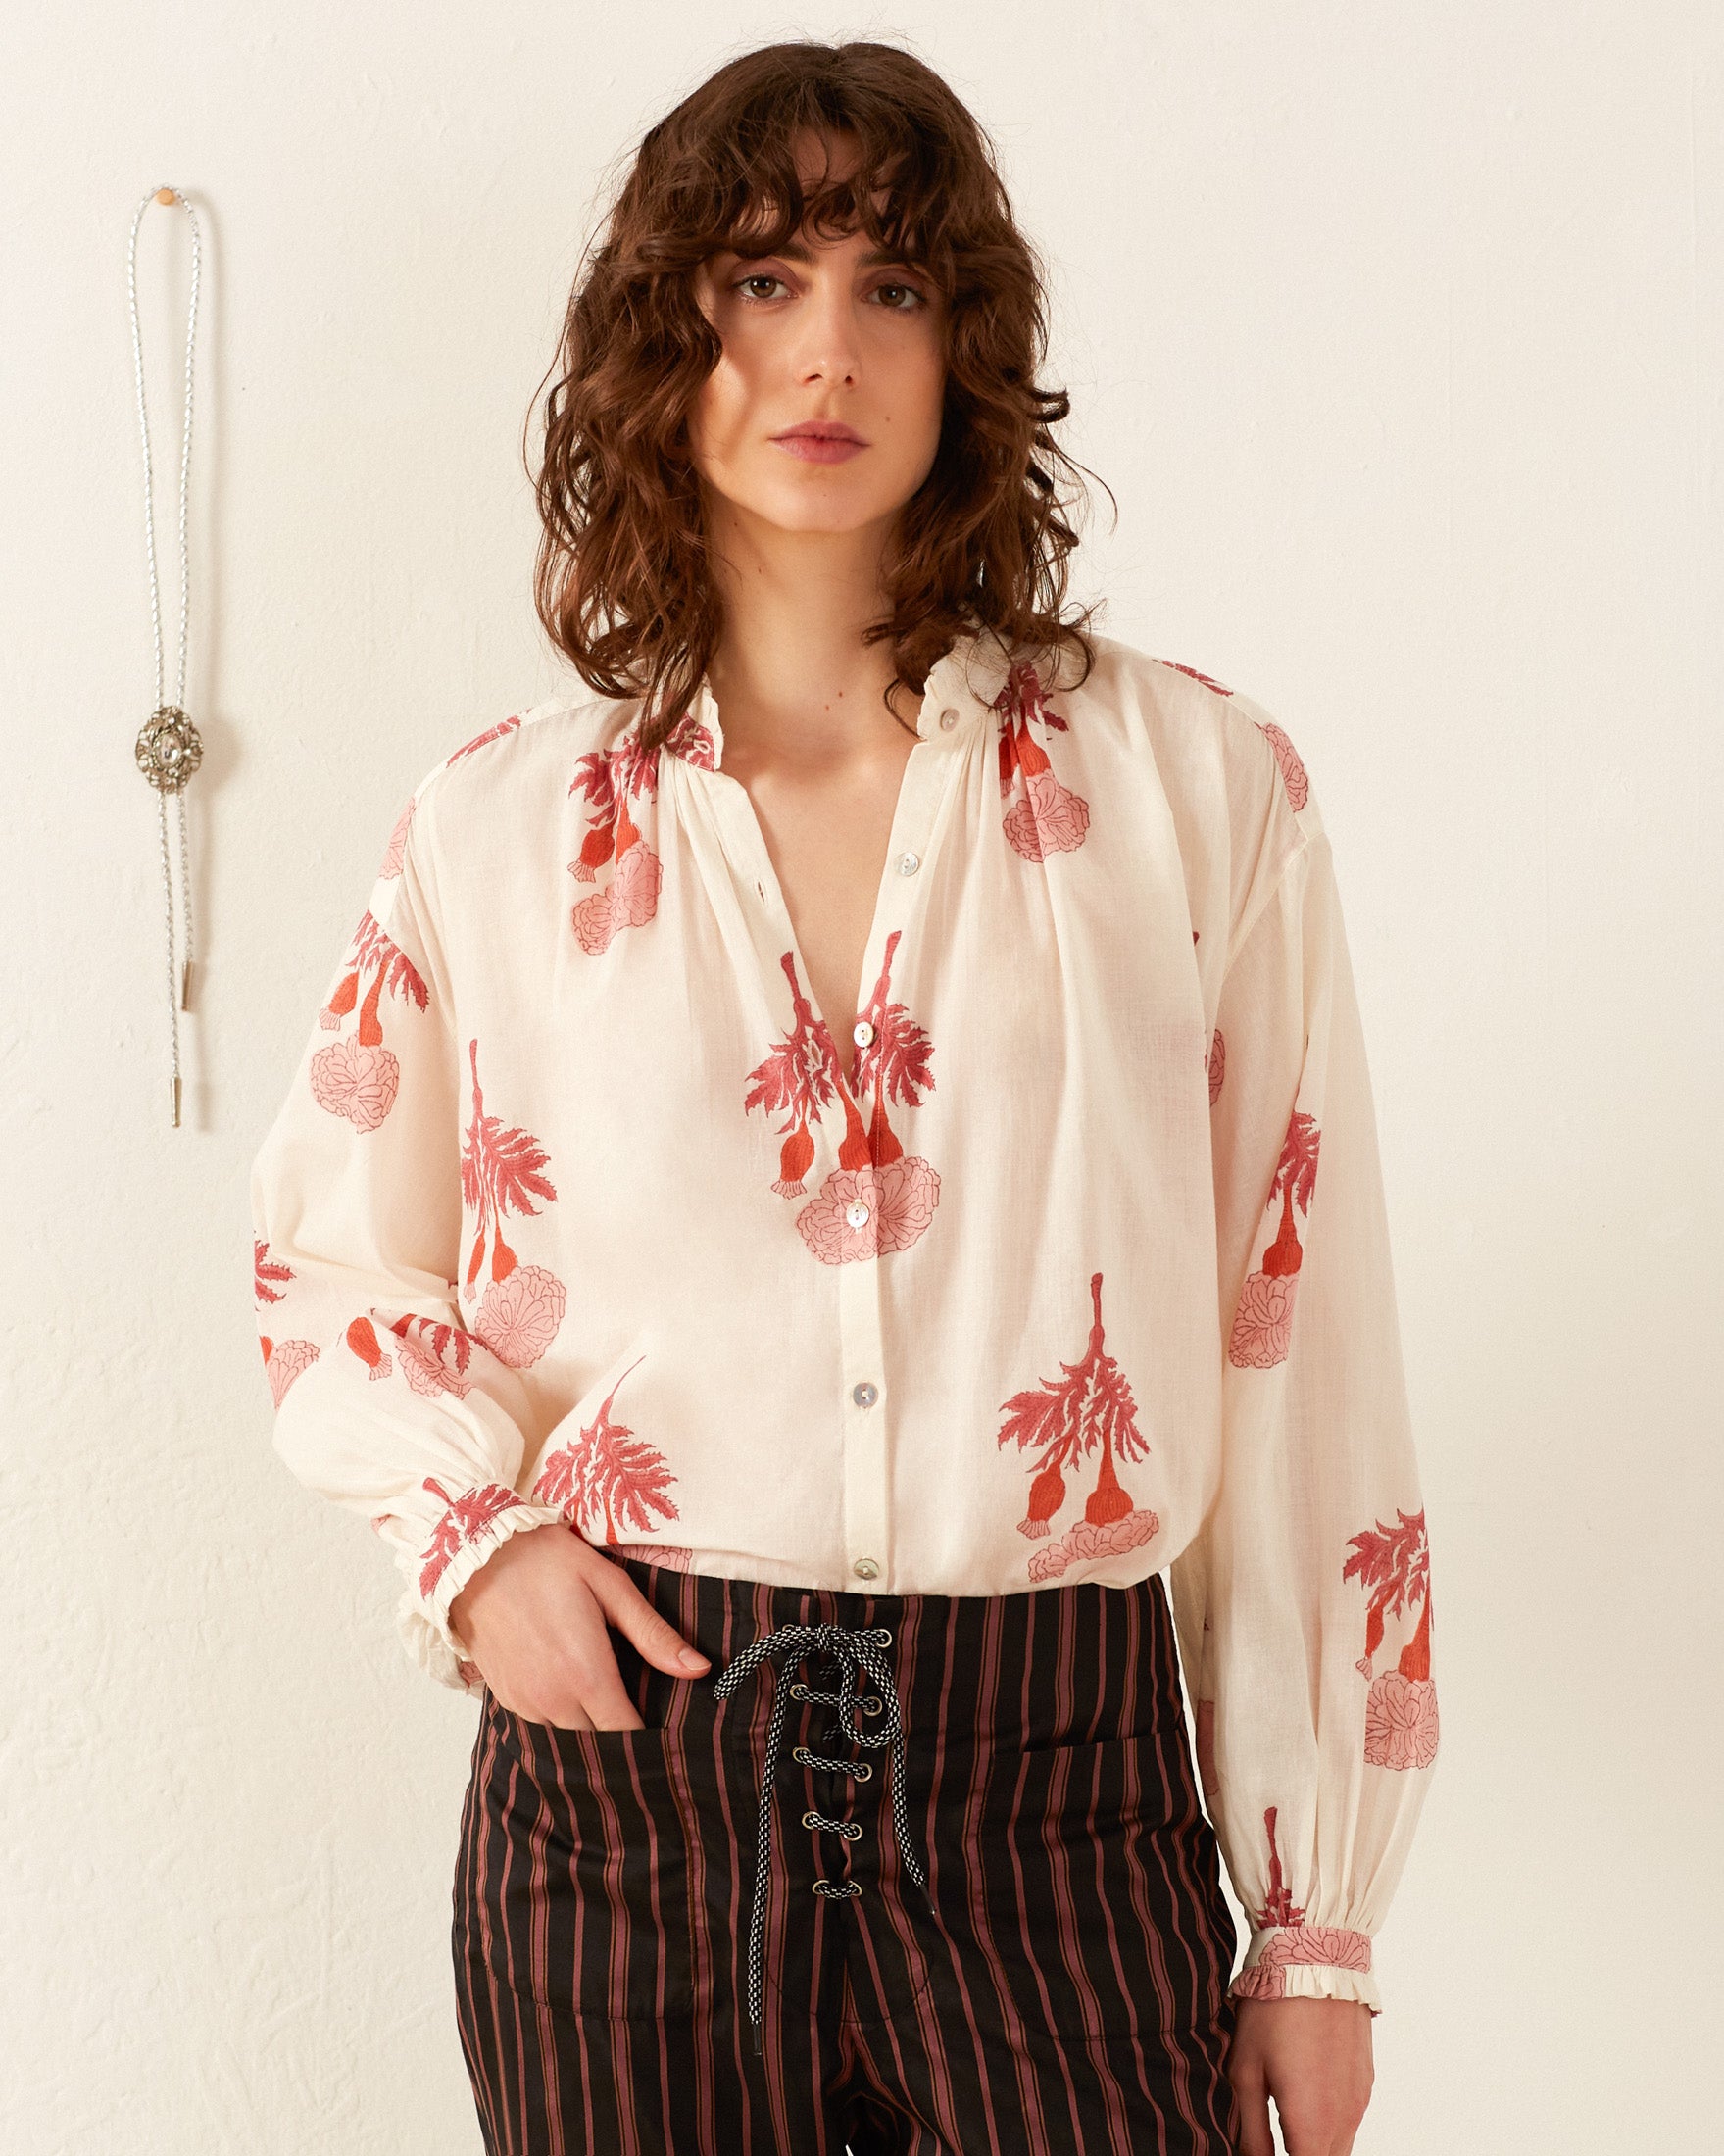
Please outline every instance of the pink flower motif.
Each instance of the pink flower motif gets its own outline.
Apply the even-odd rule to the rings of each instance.
[[[566,1292],[562,1282],[546,1268],[529,1263],[517,1265],[502,1279],[489,1282],[472,1329],[496,1357],[511,1368],[525,1368],[539,1360],[557,1334],[566,1311]]]
[[[1345,1928],[1299,1923],[1272,1931],[1256,1965],[1236,1978],[1231,1987],[1232,1995],[1245,1998],[1281,1998],[1286,1996],[1286,1970],[1291,1966],[1327,1966],[1366,1974],[1371,1969],[1371,1940],[1368,1935]]]
[[[1258,1271],[1247,1277],[1236,1311],[1228,1347],[1228,1361],[1239,1367],[1268,1368],[1285,1359],[1289,1350],[1294,1303],[1299,1275],[1295,1273],[1276,1276]]]
[[[577,903],[571,910],[571,921],[582,949],[589,955],[599,955],[609,946],[613,932],[611,889],[607,886]]]
[[[1086,799],[1060,784],[1050,767],[1026,772],[1024,793],[1014,802],[1002,821],[1006,836],[1015,851],[1030,861],[1042,861],[1052,853],[1074,850],[1083,843],[1091,817]]]
[[[1085,1518],[1076,1522],[1066,1535],[1031,1556],[1027,1572],[1032,1581],[1059,1578],[1071,1564],[1123,1554],[1148,1544],[1160,1529],[1157,1512],[1141,1506],[1108,1523],[1094,1523]]]
[[[278,1409],[288,1390],[299,1375],[319,1359],[320,1351],[316,1344],[308,1340],[296,1339],[272,1344],[266,1358],[266,1373],[274,1407]]]
[[[610,884],[579,902],[572,909],[571,920],[584,951],[590,956],[602,953],[618,930],[641,925],[654,917],[662,880],[661,857],[639,839],[620,857]]]
[[[1269,740],[1279,767],[1290,804],[1295,810],[1303,808],[1308,798],[1308,777],[1305,766],[1290,739],[1282,728],[1273,722],[1256,721],[1260,730]]]
[[[837,1265],[911,1247],[930,1225],[939,1195],[939,1174],[922,1158],[906,1155],[882,1164],[829,1172],[820,1192],[797,1215],[796,1224],[809,1250],[823,1262]]]
[[[1206,1061],[1208,1083],[1208,1103],[1213,1106],[1221,1092],[1225,1066],[1225,1044],[1221,1030],[1217,1026],[1213,1032],[1209,1050]]]
[[[413,1390],[424,1396],[434,1396],[446,1393],[465,1397],[471,1388],[471,1381],[451,1369],[419,1340],[410,1333],[398,1334],[398,1353],[403,1373]]]
[[[613,907],[613,930],[641,925],[654,916],[662,882],[662,863],[659,855],[642,841],[637,841],[617,861],[610,888]]]
[[[1404,1770],[1429,1767],[1437,1754],[1439,1739],[1438,1699],[1434,1681],[1409,1679],[1398,1669],[1384,1672],[1372,1681],[1366,1703],[1364,1757],[1368,1763],[1389,1769]]]
[[[329,1112],[346,1117],[361,1133],[376,1129],[390,1112],[400,1085],[400,1064],[395,1054],[383,1046],[369,1047],[356,1036],[333,1042],[313,1055],[309,1072],[310,1087],[319,1104]]]
[[[417,805],[417,797],[409,800],[393,829],[377,872],[379,880],[399,876],[401,871],[407,835]]]

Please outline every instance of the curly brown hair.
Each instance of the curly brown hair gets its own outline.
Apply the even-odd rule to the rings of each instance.
[[[891,644],[897,687],[921,693],[929,670],[962,633],[994,631],[1017,657],[1033,661],[1074,646],[1086,675],[1095,656],[1084,631],[1095,608],[1065,609],[1069,556],[1079,541],[1066,512],[1083,499],[1082,470],[1052,436],[1070,410],[1066,392],[1036,381],[1047,353],[1047,297],[1041,261],[1016,225],[987,136],[948,84],[912,53],[878,42],[773,44],[729,61],[646,133],[576,276],[546,404],[543,463],[533,478],[543,527],[534,579],[535,608],[551,639],[597,693],[642,700],[641,746],[655,749],[687,708],[716,649],[722,619],[685,420],[722,347],[695,295],[694,272],[719,250],[776,253],[802,229],[833,237],[858,229],[928,277],[944,298],[946,384],[941,439],[930,474],[902,512],[882,575],[890,612],[863,636]],[[858,154],[848,180],[825,175],[804,196],[795,144],[807,132],[853,141]]]

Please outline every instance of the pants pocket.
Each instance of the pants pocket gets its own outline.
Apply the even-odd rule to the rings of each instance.
[[[689,1849],[692,1827],[686,1763],[677,1735],[661,1727],[601,1731],[563,1729],[525,1720],[501,1707],[487,1692],[464,1825],[456,1893],[457,1952],[481,1963],[493,1981],[555,2011],[614,2020],[664,2020],[691,2013],[693,1957]]]

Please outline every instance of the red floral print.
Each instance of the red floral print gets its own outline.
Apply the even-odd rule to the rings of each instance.
[[[254,1302],[257,1307],[281,1300],[287,1284],[295,1277],[291,1267],[271,1255],[268,1241],[254,1235]]]
[[[1289,1350],[1295,1293],[1303,1253],[1293,1218],[1295,1202],[1308,1214],[1317,1166],[1320,1132],[1313,1116],[1295,1108],[1290,1121],[1267,1201],[1271,1210],[1279,1194],[1283,1203],[1276,1239],[1265,1248],[1260,1268],[1246,1278],[1234,1316],[1228,1347],[1229,1360],[1238,1367],[1267,1368],[1283,1361]]]
[[[1217,680],[1188,665],[1162,659],[1156,662],[1180,671],[1220,695],[1230,698],[1234,692],[1228,687]]]
[[[1292,1966],[1316,1965],[1342,1968],[1365,1974],[1371,1969],[1371,1936],[1348,1928],[1301,1924],[1274,1932],[1266,1941],[1257,1962],[1235,1981],[1231,1988],[1234,1997],[1273,1999],[1287,1996],[1287,1969]]]
[[[1270,1849],[1270,1884],[1265,1905],[1252,1916],[1255,1929],[1271,1932],[1256,1962],[1230,1986],[1234,1996],[1246,1998],[1279,1998],[1287,1996],[1286,1970],[1294,1966],[1328,1966],[1368,1974],[1371,1967],[1371,1941],[1368,1934],[1343,1927],[1305,1924],[1304,1908],[1294,1903],[1284,1882],[1275,1838],[1277,1807],[1269,1806],[1263,1814]]]
[[[1011,1395],[1000,1409],[1008,1417],[997,1437],[1000,1446],[1014,1437],[1020,1449],[1035,1448],[1039,1454],[1020,1533],[1033,1540],[1050,1536],[1052,1518],[1066,1501],[1065,1471],[1100,1448],[1100,1468],[1082,1519],[1028,1560],[1028,1575],[1034,1581],[1060,1577],[1073,1562],[1103,1558],[1145,1545],[1160,1529],[1156,1512],[1137,1505],[1118,1480],[1113,1455],[1130,1462],[1145,1457],[1149,1448],[1136,1424],[1136,1406],[1129,1383],[1106,1347],[1101,1305],[1102,1273],[1091,1275],[1092,1324],[1085,1356],[1076,1364],[1060,1363],[1065,1376]]]
[[[1211,1107],[1215,1104],[1222,1089],[1225,1067],[1225,1041],[1218,1025],[1213,1031],[1206,1061],[1208,1086],[1208,1101]]]
[[[794,953],[786,951],[779,961],[792,989],[793,1023],[787,1035],[749,1075],[753,1083],[744,1100],[745,1114],[758,1106],[769,1114],[784,1113],[789,1120],[781,1125],[780,1173],[770,1188],[785,1199],[806,1195],[805,1178],[815,1153],[811,1128],[828,1103],[846,1089],[843,1072],[830,1033],[798,981]]]
[[[644,924],[655,916],[662,881],[662,863],[629,814],[630,798],[656,798],[662,754],[666,749],[691,764],[710,769],[715,767],[715,742],[706,726],[685,712],[656,753],[641,750],[636,719],[608,751],[591,751],[579,759],[569,792],[582,794],[589,807],[589,827],[577,858],[566,865],[577,881],[595,884],[600,868],[612,863],[611,881],[574,905],[570,918],[583,951],[596,956],[619,930]]]
[[[464,1290],[470,1298],[489,1246],[491,1276],[471,1329],[499,1359],[513,1368],[528,1367],[542,1356],[562,1324],[567,1297],[563,1283],[544,1266],[520,1263],[503,1237],[501,1222],[505,1212],[537,1215],[534,1196],[554,1202],[556,1188],[539,1171],[548,1163],[544,1151],[526,1130],[504,1127],[499,1118],[484,1113],[474,1040],[468,1042],[474,1108],[463,1148],[461,1171],[463,1205],[477,1216]]]
[[[404,996],[422,1013],[428,1006],[428,990],[420,974],[367,908],[354,934],[339,981],[319,1016],[325,1030],[338,1030],[344,1017],[359,1004],[359,1021],[355,1034],[320,1050],[309,1061],[309,1084],[318,1104],[332,1114],[346,1117],[361,1133],[379,1128],[394,1103],[400,1081],[400,1060],[385,1046],[379,1011],[383,992]],[[369,971],[374,976],[361,1004],[360,985]]]
[[[1431,1675],[1429,1554],[1424,1509],[1410,1516],[1397,1508],[1398,1527],[1390,1528],[1380,1523],[1349,1539],[1354,1553],[1343,1565],[1343,1580],[1357,1578],[1368,1593],[1365,1652],[1356,1665],[1361,1675],[1372,1678],[1372,1659],[1381,1645],[1388,1617],[1404,1617],[1422,1602],[1419,1626],[1402,1649],[1397,1668],[1374,1676],[1366,1700],[1364,1753],[1367,1763],[1398,1771],[1429,1766],[1436,1757],[1439,1741],[1438,1698]]]
[[[1439,1743],[1439,1714],[1435,1683],[1411,1679],[1402,1669],[1382,1673],[1373,1681],[1366,1704],[1364,1755],[1367,1763],[1397,1771],[1427,1767],[1435,1760]]]
[[[649,1535],[656,1525],[654,1515],[679,1517],[668,1489],[676,1480],[659,1449],[638,1438],[627,1424],[611,1416],[619,1387],[642,1358],[636,1358],[619,1376],[600,1405],[596,1417],[571,1440],[547,1453],[532,1487],[534,1501],[561,1506],[569,1525],[584,1536],[588,1515],[602,1517],[604,1547],[618,1548],[617,1536],[618,1526]],[[654,1546],[652,1561],[668,1561]]]
[[[454,1495],[435,1478],[425,1477],[420,1486],[445,1501],[446,1508],[435,1524],[419,1580],[419,1594],[430,1597],[450,1560],[464,1544],[472,1543],[499,1515],[521,1502],[517,1492],[507,1484],[488,1482]]]
[[[1066,730],[1067,720],[1047,709],[1039,676],[1031,664],[1012,665],[993,707],[1005,719],[999,733],[1001,797],[1015,795],[1002,821],[1006,836],[1015,851],[1027,860],[1041,862],[1052,853],[1076,850],[1086,838],[1090,814],[1088,801],[1057,780],[1047,752],[1030,731],[1033,720],[1050,729]]]
[[[1268,1894],[1263,1906],[1252,1919],[1257,1929],[1302,1925],[1304,1920],[1304,1908],[1294,1904],[1284,1882],[1274,1830],[1279,1807],[1266,1807],[1263,1817],[1270,1850],[1270,1875]]]
[[[278,1410],[293,1381],[319,1359],[320,1351],[316,1344],[303,1338],[274,1343],[266,1336],[261,1339],[262,1352],[274,1408]]]
[[[796,1225],[809,1250],[823,1263],[842,1264],[909,1248],[928,1229],[938,1202],[940,1177],[925,1159],[907,1154],[889,1120],[888,1101],[918,1106],[934,1084],[929,1065],[934,1044],[902,1003],[889,1001],[890,972],[902,931],[894,930],[887,939],[881,972],[862,1013],[872,1027],[871,1039],[857,1056],[855,1089],[847,1082],[828,1029],[801,989],[792,951],[779,960],[791,984],[794,1022],[784,1037],[751,1072],[743,1109],[786,1114],[775,1195],[802,1196],[814,1149],[810,1125],[835,1097],[842,1102],[847,1124],[836,1166],[797,1216]],[[860,1101],[872,1094],[872,1107],[865,1124]]]
[[[1271,744],[1291,807],[1296,810],[1303,809],[1308,799],[1309,789],[1307,771],[1285,731],[1275,721],[1255,721]]]
[[[466,1375],[476,1343],[473,1335],[450,1323],[408,1313],[388,1322],[388,1329],[401,1342],[398,1353],[402,1371],[414,1390],[428,1397],[447,1393],[463,1398],[471,1389],[471,1381]]]
[[[417,796],[409,799],[393,828],[377,871],[378,880],[392,879],[400,874],[403,863],[408,831],[417,808]]]
[[[320,1356],[317,1344],[303,1338],[277,1342],[260,1330],[260,1347],[274,1408],[278,1409],[293,1381]],[[295,1277],[291,1267],[271,1255],[268,1240],[254,1236],[254,1304],[259,1310],[283,1299],[287,1286]]]
[[[471,755],[495,741],[519,728],[523,714],[512,714],[454,751],[446,758],[443,768],[447,768],[462,758]]]
[[[368,1366],[371,1381],[378,1381],[387,1377],[393,1369],[393,1358],[383,1350],[370,1317],[362,1315],[349,1322],[344,1335],[346,1344]]]

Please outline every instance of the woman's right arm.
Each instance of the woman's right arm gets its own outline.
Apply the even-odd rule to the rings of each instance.
[[[608,1617],[657,1665],[688,1675],[675,1657],[683,1642],[620,1570],[568,1527],[559,1507],[525,1500],[516,1492],[531,1406],[517,1373],[466,1325],[457,1302],[462,1228],[462,1060],[422,865],[417,795],[397,823],[368,905],[339,962],[286,1096],[252,1165],[250,1189],[259,1335],[274,1410],[273,1446],[298,1481],[368,1522],[390,1548],[406,1582],[397,1624],[411,1657],[438,1682],[476,1693],[482,1681],[512,1710],[567,1726],[639,1726],[604,1629]],[[511,1547],[515,1555],[479,1588],[479,1573]]]

